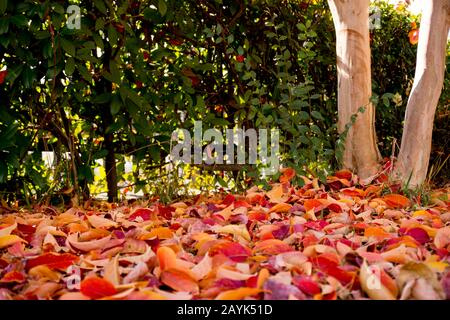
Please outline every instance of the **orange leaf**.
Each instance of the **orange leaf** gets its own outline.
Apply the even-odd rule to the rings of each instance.
[[[193,279],[187,274],[178,270],[173,269],[169,269],[162,272],[161,277],[161,282],[168,286],[177,291],[190,292],[195,293],[199,292],[199,288],[197,282]]]
[[[116,294],[118,292],[113,285],[107,280],[96,277],[92,277],[83,280],[80,285],[80,290],[82,294],[89,297],[93,299],[99,299]]]
[[[364,196],[367,196],[371,194],[375,194],[376,195],[380,192],[381,188],[382,187],[378,186],[371,185],[367,187],[364,192]]]
[[[345,189],[341,189],[342,193],[348,196],[355,197],[363,197],[365,196],[365,192],[363,190],[356,188],[349,188]]]
[[[404,208],[410,205],[410,200],[404,196],[397,194],[388,194],[390,195],[386,195],[381,199],[385,201],[387,205],[393,208]]]
[[[175,252],[170,248],[166,246],[163,246],[158,248],[157,253],[157,257],[161,270],[163,271],[170,268],[176,268],[177,264],[177,258]]]
[[[159,227],[151,230],[150,233],[146,234],[141,237],[141,240],[151,239],[152,238],[157,237],[160,239],[169,239],[173,237],[173,231],[170,229],[166,227]]]
[[[261,289],[263,286],[265,282],[269,277],[270,276],[270,272],[266,268],[262,268],[259,273],[257,279],[256,287]]]
[[[320,209],[323,205],[321,201],[317,199],[307,199],[306,201],[305,199],[304,206],[306,211],[315,210],[317,209],[320,210],[319,207]]]
[[[268,192],[266,193],[272,203],[281,203],[286,201],[289,197],[289,195],[284,193],[283,186],[280,184],[275,184],[272,189]]]
[[[380,274],[380,278],[381,284],[387,288],[394,296],[397,296],[398,294],[398,289],[395,280],[390,277],[383,269],[381,269]]]
[[[391,235],[384,230],[383,228],[379,227],[369,227],[365,229],[364,236],[367,237],[374,237],[378,239],[379,240],[388,239],[386,238],[391,238]]]
[[[284,203],[278,203],[272,207],[269,211],[269,213],[275,212],[277,213],[288,212],[289,210],[292,206],[290,204]]]
[[[282,183],[285,183],[290,181],[296,174],[295,170],[292,168],[285,168],[281,170],[282,174],[280,177],[279,181]]]
[[[293,251],[293,250],[289,245],[282,241],[278,239],[269,239],[264,241],[263,241],[256,244],[254,248],[254,252],[256,253],[260,253],[270,255],[274,255],[285,252]]]
[[[260,212],[256,212],[256,211],[248,214],[248,219],[251,221],[264,221],[268,219],[269,217],[270,216],[266,213]]]

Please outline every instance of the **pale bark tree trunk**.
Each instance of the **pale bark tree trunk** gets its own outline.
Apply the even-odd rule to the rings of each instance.
[[[430,155],[431,147],[434,116],[442,89],[444,80],[447,39],[448,32],[450,27],[450,0],[428,0],[423,10],[420,27],[416,66],[414,82],[407,105],[401,147],[395,167],[393,177],[404,183],[409,183],[408,187],[414,187],[423,183],[426,178]]]
[[[375,113],[374,106],[369,102],[372,94],[371,81],[371,58],[369,34],[369,0],[328,0],[332,14],[336,33],[336,45],[338,80],[338,129],[340,133],[344,132],[346,125],[351,123],[352,115],[357,115],[356,121],[351,127],[345,139],[343,159],[343,166],[356,172],[363,179],[369,178],[376,173],[379,167],[380,155],[376,144],[375,127]],[[363,113],[357,111],[362,107],[366,108]]]

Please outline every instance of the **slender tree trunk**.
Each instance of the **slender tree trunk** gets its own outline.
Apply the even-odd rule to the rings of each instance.
[[[102,111],[103,116],[102,120],[104,137],[105,148],[107,152],[105,159],[105,167],[108,193],[107,191],[108,198],[108,202],[116,202],[118,199],[117,172],[116,160],[115,155],[116,151],[114,143],[114,132],[107,132],[107,128],[114,123],[114,119],[111,113],[109,103],[107,103],[102,105],[103,110]],[[98,83],[99,91],[103,93],[112,93],[112,83],[103,78]],[[109,66],[112,55],[112,49],[109,45],[105,50],[102,60],[106,70],[109,71]]]
[[[408,183],[408,187],[414,187],[423,183],[426,178],[429,162],[431,147],[434,116],[442,89],[444,80],[447,41],[447,37],[450,26],[450,0],[427,0],[422,15],[419,36],[415,76],[413,85],[406,109],[405,119],[400,152],[394,170],[394,178],[404,183]]]
[[[369,33],[369,0],[328,0],[332,14],[336,33],[336,45],[338,80],[338,132],[345,133],[346,125],[351,124],[352,114],[357,116],[355,123],[351,126],[345,139],[343,159],[343,166],[356,172],[363,179],[369,178],[378,171],[380,155],[376,144],[375,127],[375,113],[374,106],[369,102],[372,94],[371,81],[371,59]],[[364,106],[364,112],[357,111]]]
[[[117,174],[116,161],[115,157],[115,153],[113,141],[113,133],[106,133],[104,139],[105,137],[105,147],[108,152],[106,156],[105,163],[106,177],[107,181],[108,193],[108,201],[113,202],[117,201],[118,197]]]

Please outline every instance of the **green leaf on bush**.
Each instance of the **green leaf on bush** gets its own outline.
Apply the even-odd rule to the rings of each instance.
[[[8,1],[6,0],[0,0],[0,14],[6,13],[5,12],[7,7]]]
[[[166,14],[167,10],[167,5],[165,0],[159,0],[158,3],[158,9],[161,15],[164,16]]]
[[[68,40],[61,38],[60,41],[61,41],[61,45],[64,51],[73,57],[75,54],[76,50],[74,44]]]
[[[75,62],[73,58],[71,57],[69,57],[66,62],[65,71],[66,75],[68,76],[72,75],[75,69]]]
[[[122,105],[122,103],[118,96],[116,94],[112,99],[110,107],[110,110],[112,115],[116,115],[119,112]]]

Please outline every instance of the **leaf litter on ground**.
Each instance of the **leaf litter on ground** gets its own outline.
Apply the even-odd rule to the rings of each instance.
[[[284,170],[278,182],[272,184],[268,192],[253,186],[243,194],[212,194],[164,205],[158,202],[135,202],[128,205],[89,201],[82,206],[62,210],[54,207],[36,206],[31,210],[24,208],[12,208],[3,203],[0,212],[0,300],[13,299],[78,299],[129,300],[140,299],[217,299],[221,300],[256,299],[308,299],[323,300],[346,299],[450,299],[450,188],[434,190],[426,207],[397,192],[386,194],[386,181],[376,181],[364,187],[350,171],[338,171],[324,183],[303,176],[304,186],[293,186],[290,181],[297,175],[293,169]]]

